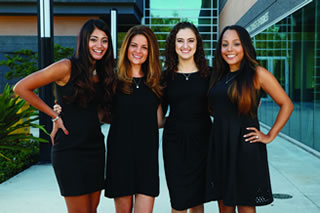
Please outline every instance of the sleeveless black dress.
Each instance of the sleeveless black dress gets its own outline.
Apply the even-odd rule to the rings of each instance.
[[[142,194],[154,197],[159,195],[159,172],[158,159],[159,137],[157,121],[157,109],[160,101],[153,91],[149,87],[144,84],[144,78],[135,78],[135,81],[139,83],[139,89],[133,83],[133,90],[131,94],[125,94],[119,91],[115,95],[112,103],[111,124],[107,140],[107,170],[105,196],[111,198],[137,194]]]
[[[170,78],[166,79],[166,85],[164,99],[170,108],[170,113],[165,124],[163,135],[163,155],[166,178],[170,196],[171,205],[173,209],[180,210],[184,210],[201,204],[205,202],[205,178],[208,144],[211,125],[211,120],[208,111],[207,93],[208,85],[208,78],[202,77],[198,71],[187,76],[177,72],[174,80]]]
[[[52,163],[60,189],[61,195],[66,196],[74,196],[86,194],[98,191],[104,188],[105,149],[104,141],[104,137],[101,130],[97,112],[99,100],[103,91],[100,89],[99,84],[96,84],[96,94],[92,101],[89,103],[87,108],[84,108],[75,103],[70,104],[63,97],[73,94],[73,86],[70,81],[64,86],[56,85],[56,89],[58,101],[63,110],[61,117],[67,130],[69,131],[69,135],[65,135],[63,131],[60,128],[55,138],[55,144],[52,150]]]
[[[259,130],[259,124],[256,111],[254,117],[247,115],[239,115],[237,105],[232,103],[227,93],[228,88],[231,82],[235,80],[238,74],[237,71],[228,74],[221,79],[209,92],[209,105],[214,115],[214,122],[211,130],[208,161],[208,198],[211,200],[223,200],[224,205],[231,206],[239,205],[250,206],[259,206],[268,204],[273,201],[268,166],[266,145],[262,143],[248,143],[243,136],[248,132],[247,127],[255,127]]]

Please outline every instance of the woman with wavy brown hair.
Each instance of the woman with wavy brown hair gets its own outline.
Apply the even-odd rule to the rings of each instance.
[[[188,208],[190,213],[202,213],[205,200],[205,177],[207,148],[211,123],[210,117],[208,112],[207,93],[209,78],[209,68],[206,61],[201,37],[196,27],[192,24],[188,22],[181,22],[174,26],[167,39],[166,47],[165,54],[166,52],[165,71],[163,80],[164,90],[163,105],[165,110],[169,104],[170,109],[170,113],[165,123],[163,135],[163,154],[166,178],[169,191],[171,204],[173,213],[182,212],[187,212]]]
[[[118,79],[119,77],[118,89],[112,103],[111,124],[107,141],[107,168],[105,196],[110,198],[114,198],[116,213],[129,212],[152,212],[155,197],[159,195],[158,146],[159,146],[158,123],[157,114],[161,118],[161,113],[160,98],[162,94],[160,82],[161,69],[159,59],[159,47],[155,36],[150,28],[142,25],[131,27],[123,41],[120,51],[118,65]]]
[[[213,74],[210,80],[210,88],[208,93],[209,105],[214,117],[214,123],[211,131],[208,166],[208,195],[211,200],[218,200],[220,213],[234,213],[237,206],[239,213],[256,213],[256,206],[268,205],[273,201],[268,166],[266,144],[272,142],[287,122],[293,110],[293,105],[290,99],[276,79],[269,71],[259,65],[256,59],[256,53],[249,34],[244,27],[236,25],[225,27],[221,34],[216,47],[214,63]],[[272,99],[279,105],[280,109],[274,124],[266,134],[259,130],[259,124],[257,113],[262,90],[272,97]]]

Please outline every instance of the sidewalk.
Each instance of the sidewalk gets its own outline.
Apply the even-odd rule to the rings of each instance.
[[[278,136],[275,141],[268,145],[268,153],[272,187],[275,199],[273,203],[267,206],[257,207],[257,212],[262,213],[300,213],[304,212],[309,213],[320,213],[320,159]],[[64,199],[60,196],[58,186],[50,163],[45,165],[35,165],[0,185],[0,213],[56,213],[67,212],[65,206]],[[171,211],[168,192],[165,179],[162,157],[161,138],[160,139],[160,148],[159,152],[160,166],[160,193],[155,202],[154,213],[169,213]],[[101,200],[98,211],[100,213],[114,213],[113,200],[101,196]],[[216,201],[211,203],[205,204],[205,212],[218,212]],[[108,127],[103,127],[105,133]],[[162,135],[162,130],[159,134]]]

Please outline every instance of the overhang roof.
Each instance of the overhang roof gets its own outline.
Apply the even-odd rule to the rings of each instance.
[[[118,25],[128,26],[138,24],[140,25],[143,14],[143,0],[80,0],[53,0],[53,14],[56,16],[98,16],[103,18],[108,19],[109,14],[111,9],[115,8],[118,12]],[[0,15],[13,15],[18,16],[33,15],[37,15],[37,0],[0,0]]]

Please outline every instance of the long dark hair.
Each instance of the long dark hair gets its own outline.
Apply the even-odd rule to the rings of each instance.
[[[118,70],[119,86],[121,91],[126,94],[130,94],[132,91],[132,77],[128,73],[130,67],[130,63],[128,59],[128,49],[130,44],[133,37],[137,35],[144,35],[148,42],[148,56],[146,61],[142,65],[142,70],[146,77],[145,83],[159,98],[162,94],[162,90],[160,85],[161,71],[159,56],[160,55],[158,43],[156,38],[154,34],[150,28],[146,26],[142,25],[137,25],[130,28],[125,37],[121,46],[118,63]]]
[[[73,83],[74,91],[74,96],[67,98],[73,102],[78,102],[81,106],[86,107],[88,103],[92,100],[96,91],[93,80],[89,71],[92,69],[92,59],[90,54],[88,45],[91,34],[96,29],[103,31],[107,35],[108,39],[108,47],[107,51],[101,60],[96,61],[96,69],[99,80],[103,90],[103,96],[101,99],[101,107],[106,110],[110,111],[111,103],[111,98],[115,91],[115,85],[116,75],[114,71],[114,66],[115,64],[113,55],[111,34],[108,29],[107,25],[104,21],[97,19],[90,19],[85,23],[81,29],[78,37],[77,48],[75,55],[71,58],[72,66],[72,78],[69,80]]]
[[[176,40],[176,36],[179,31],[179,30],[189,28],[187,29],[191,29],[194,33],[196,37],[197,43],[196,51],[194,55],[194,60],[196,65],[199,70],[200,74],[205,77],[208,76],[209,72],[209,68],[206,60],[204,52],[202,39],[200,34],[198,30],[192,23],[188,22],[181,22],[177,24],[176,24],[171,31],[166,41],[165,56],[165,64],[166,74],[164,75],[174,78],[175,74],[177,70],[178,62],[178,56],[176,52],[175,44]]]
[[[221,33],[217,44],[215,52],[215,56],[213,66],[213,72],[210,81],[209,86],[209,90],[225,75],[230,72],[229,66],[223,58],[221,52],[222,41],[224,33],[228,30],[235,30],[237,33],[240,39],[244,54],[243,60],[241,61],[240,68],[238,72],[237,76],[230,86],[228,90],[229,96],[233,102],[237,103],[238,107],[239,114],[248,114],[253,115],[253,114],[257,107],[257,97],[259,92],[258,87],[259,87],[256,75],[256,69],[258,65],[256,58],[256,52],[252,44],[252,41],[250,36],[246,29],[238,25],[232,25],[230,26],[226,26]]]

